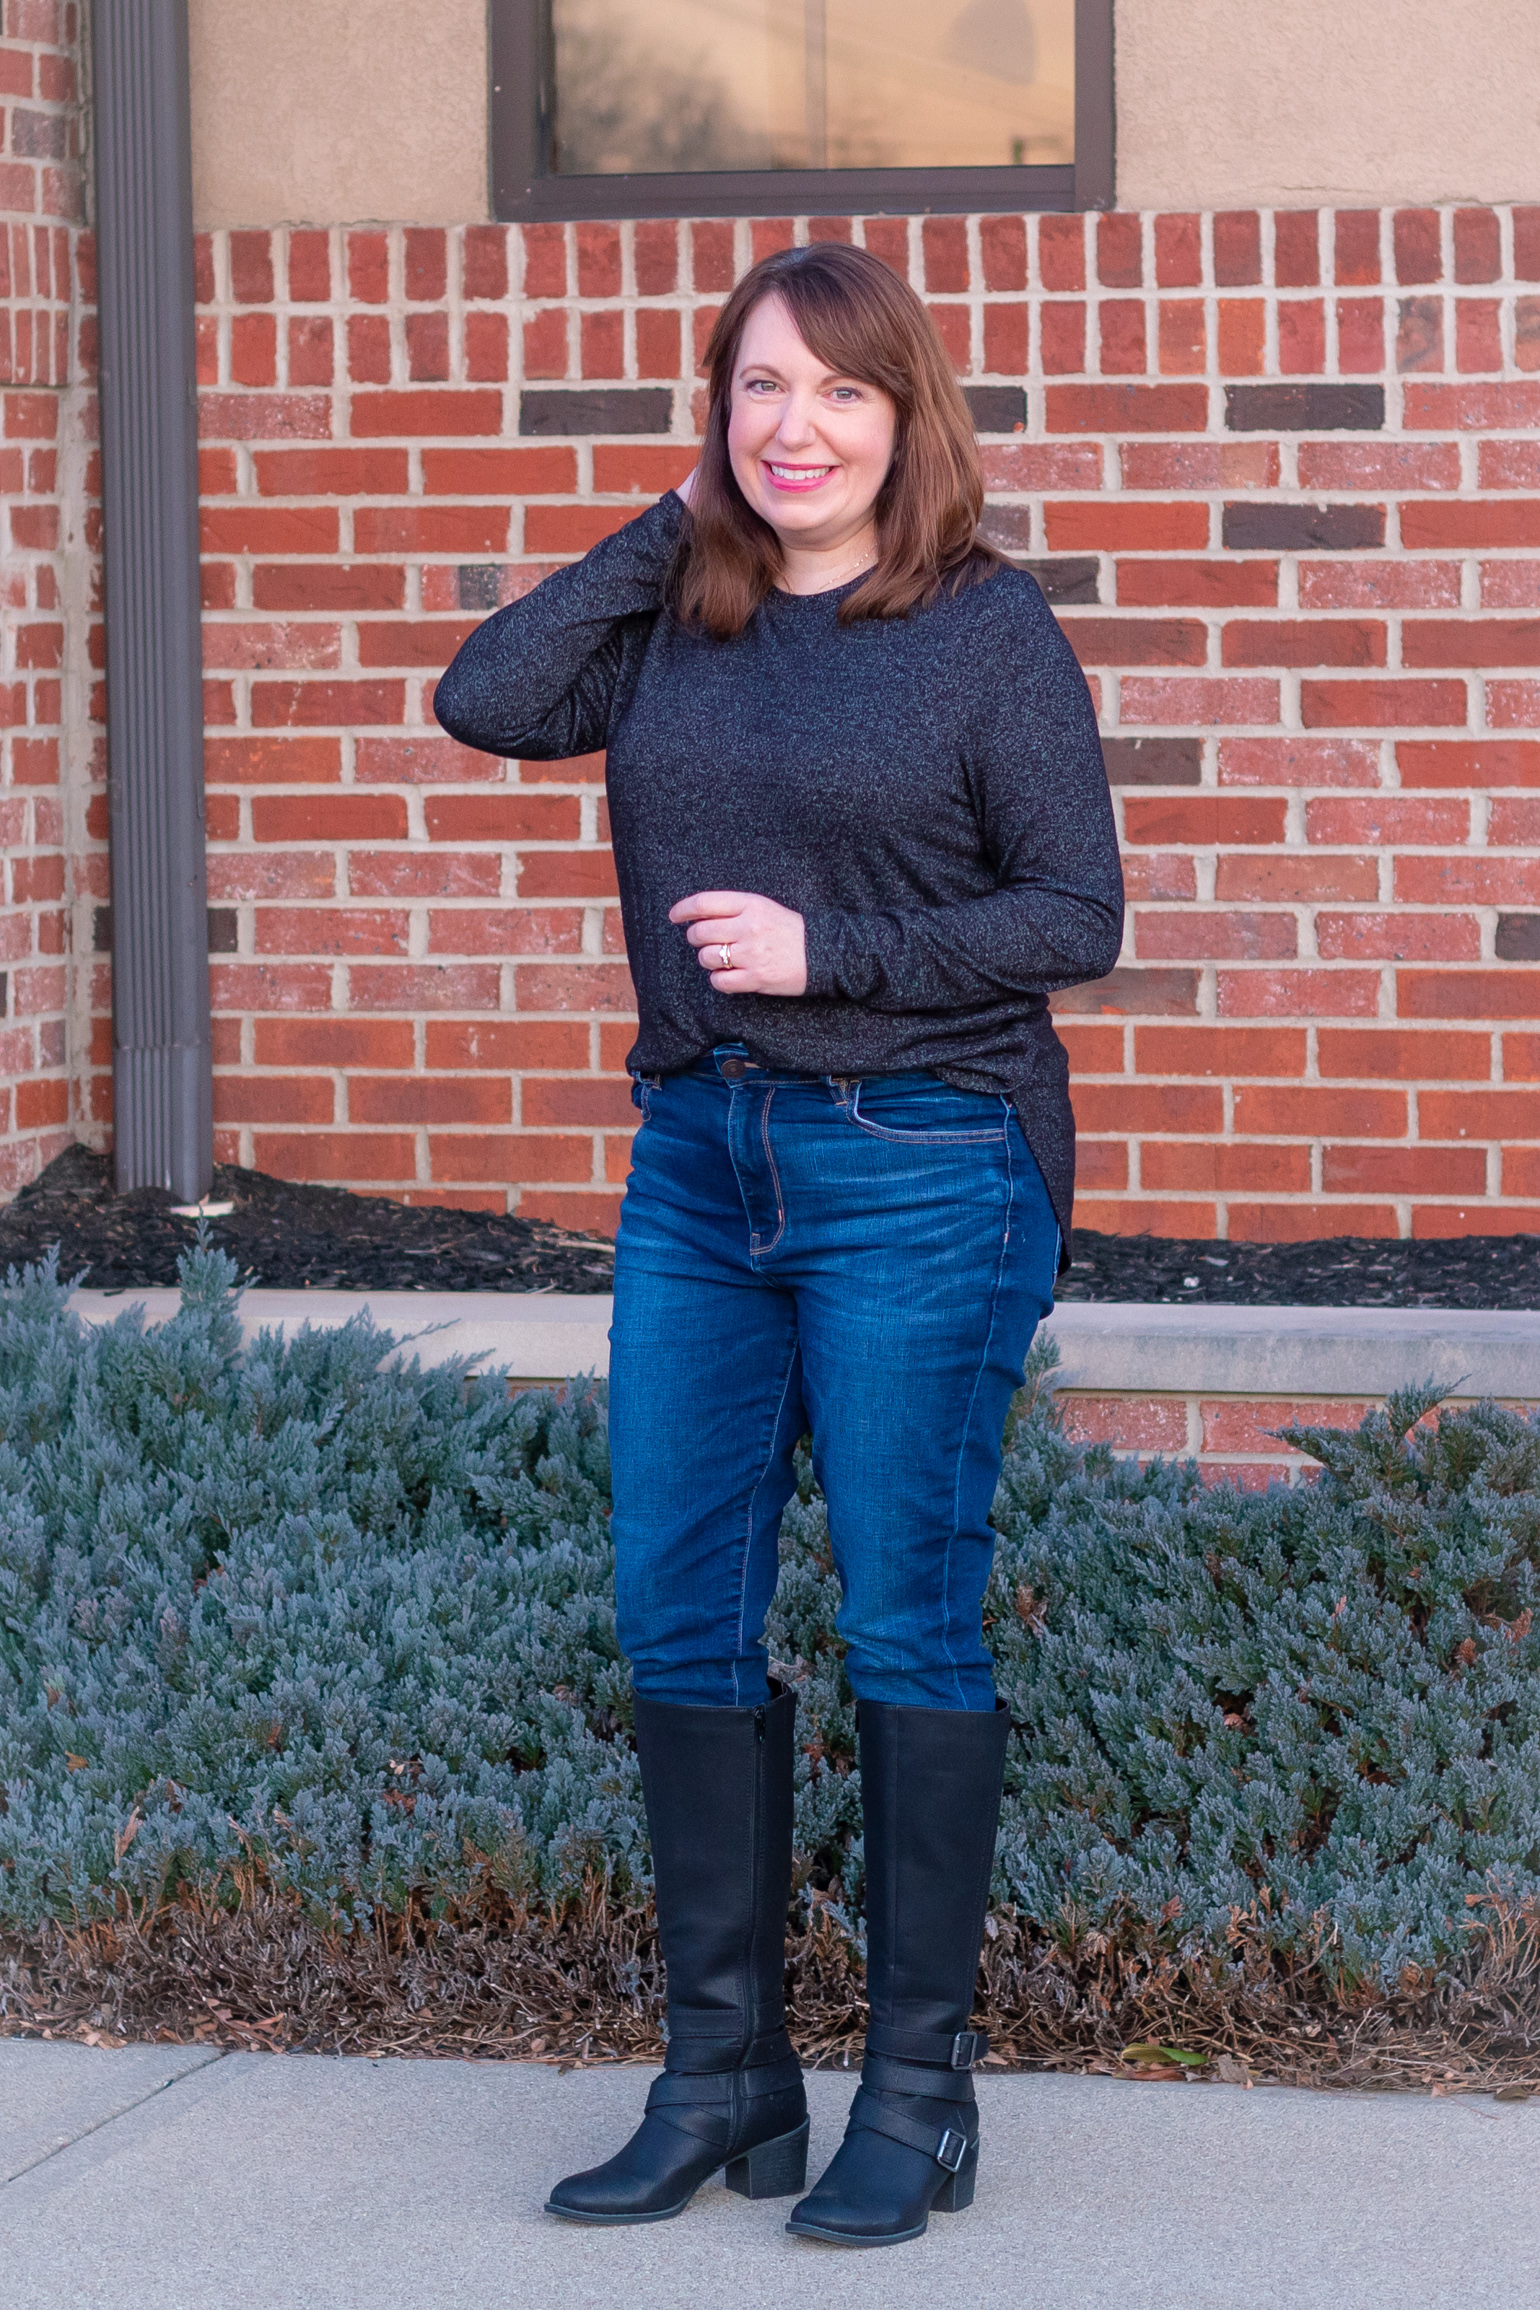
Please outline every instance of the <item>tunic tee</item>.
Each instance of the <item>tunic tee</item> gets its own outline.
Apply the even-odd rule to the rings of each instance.
[[[719,641],[682,625],[663,597],[685,510],[674,493],[488,620],[467,640],[436,689],[436,717],[463,744],[501,756],[551,760],[603,750],[624,929],[641,1021],[627,1064],[634,1075],[679,1072],[719,1043],[744,1042],[755,1061],[779,1072],[852,1077],[925,1070],[962,1089],[1008,1095],[1039,1164],[1068,1244],[1075,1163],[1067,1062],[1048,1015],[1048,992],[1106,975],[1120,951],[1123,883],[1093,704],[1077,662],[1033,579],[1008,567],[904,617],[837,624],[838,606],[855,585],[805,597],[772,591],[737,638]],[[799,998],[717,993],[669,907],[708,888],[760,893],[804,916],[808,990]]]

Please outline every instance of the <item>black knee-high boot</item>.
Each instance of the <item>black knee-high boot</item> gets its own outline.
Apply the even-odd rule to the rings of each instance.
[[[994,1852],[1009,1716],[999,1701],[993,1713],[927,1710],[863,1701],[858,1712],[864,1817],[869,2020],[862,2074],[842,2145],[813,2192],[796,2207],[787,2226],[791,2233],[853,2248],[894,2244],[923,2234],[931,2211],[958,2211],[971,2203],[978,2156],[978,2115],[970,2069],[987,2050],[987,2039],[968,2030]]]
[[[681,2213],[700,2184],[725,2163],[727,2186],[751,2198],[793,2195],[804,2187],[808,2128],[802,2073],[784,2026],[784,1948],[792,1853],[792,1748],[796,1696],[780,1687],[757,1708],[713,1708],[635,1701],[636,1736],[653,1857],[656,1905],[667,1978],[669,2039],[664,2073],[653,2082],[640,2128],[615,2158],[557,2184],[545,2210],[568,2219],[600,2223],[654,2222]]]

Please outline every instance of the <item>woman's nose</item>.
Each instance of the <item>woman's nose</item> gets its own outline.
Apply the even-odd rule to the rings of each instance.
[[[808,404],[789,399],[782,412],[777,436],[787,448],[804,448],[814,440],[816,431],[813,421],[813,411]]]

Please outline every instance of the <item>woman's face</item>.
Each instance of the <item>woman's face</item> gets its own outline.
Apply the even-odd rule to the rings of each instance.
[[[896,435],[896,410],[888,394],[874,385],[829,371],[801,338],[782,299],[769,294],[753,309],[743,330],[732,387],[728,439],[731,467],[744,497],[788,546],[816,550],[838,547],[864,529],[891,463]]]

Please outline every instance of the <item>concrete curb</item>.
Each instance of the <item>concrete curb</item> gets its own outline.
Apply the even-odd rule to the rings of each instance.
[[[1063,1386],[1073,1391],[1367,1398],[1428,1382],[1464,1397],[1540,1398],[1540,1311],[1258,1308],[1070,1302],[1055,1308],[1046,1327],[1061,1349]],[[607,1372],[611,1299],[606,1295],[251,1290],[241,1300],[243,1333],[341,1325],[366,1308],[377,1325],[395,1332],[426,1365],[466,1355],[478,1368],[504,1364],[515,1378],[534,1380]],[[139,1305],[152,1325],[176,1313],[179,1294],[169,1289],[116,1292],[80,1289],[69,1304],[89,1322],[105,1322]]]

